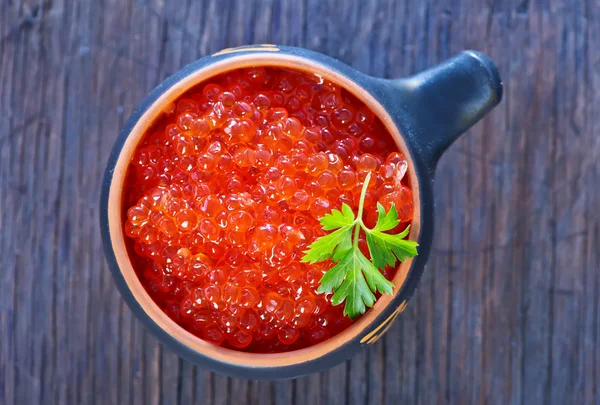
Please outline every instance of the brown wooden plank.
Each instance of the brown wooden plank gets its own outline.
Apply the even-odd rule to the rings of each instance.
[[[11,403],[15,401],[14,330],[14,311],[15,295],[14,282],[16,274],[16,267],[14,263],[14,239],[3,237],[0,241],[0,252],[5,261],[6,270],[0,273],[0,287],[4,293],[0,295],[0,328],[4,337],[0,342],[0,397],[3,402]],[[0,106],[2,112],[11,104],[15,90],[13,85],[14,75],[13,61],[15,60],[15,40],[8,40],[12,34],[10,21],[17,21],[17,8],[13,6],[9,8],[7,4],[3,4],[0,16],[1,25],[0,58],[0,85],[4,89],[0,94]],[[10,162],[11,148],[10,136],[14,125],[9,115],[0,119],[0,188],[2,192],[2,198],[0,198],[0,224],[4,230],[13,230],[13,216],[8,213],[13,205],[12,198],[5,195],[12,186],[8,185],[13,182],[11,166],[3,162]]]
[[[600,200],[600,190],[596,185],[600,183],[600,168],[597,164],[585,172],[586,183],[592,185],[585,193],[586,218],[592,219],[586,221],[587,227],[585,250],[580,253],[586,256],[583,289],[584,300],[580,308],[581,316],[583,320],[580,349],[577,360],[583,369],[582,377],[583,381],[582,394],[585,402],[600,404],[600,393],[597,382],[600,377],[600,351],[598,347],[600,332],[600,275],[597,270],[600,266],[600,226],[597,207]],[[583,74],[585,84],[590,83],[586,93],[585,106],[585,126],[581,128],[581,133],[585,135],[589,141],[587,151],[592,159],[600,154],[600,140],[597,135],[600,130],[600,63],[600,53],[594,51],[594,44],[600,36],[600,5],[593,2],[589,4],[585,14],[587,18],[587,23],[585,31],[588,45],[585,57],[587,62]]]
[[[295,394],[293,400],[293,404],[308,404],[323,405],[322,388],[323,381],[322,377],[322,373],[314,373],[312,375],[300,378],[295,380]]]
[[[555,326],[550,349],[553,366],[552,370],[550,394],[553,405],[569,401],[584,402],[586,376],[578,355],[582,348],[581,334],[585,332],[581,308],[584,303],[584,280],[593,273],[586,268],[588,227],[595,227],[594,213],[587,212],[586,201],[587,195],[581,190],[594,188],[588,174],[597,164],[587,152],[593,145],[592,137],[581,133],[580,128],[584,127],[587,120],[585,107],[587,87],[584,78],[587,47],[587,40],[584,35],[586,26],[584,10],[578,6],[568,11],[561,8],[556,10],[562,17],[562,27],[557,30],[560,35],[556,44],[558,56],[556,98],[556,127],[555,156],[552,164],[558,173],[553,188],[554,211],[553,216],[557,242],[556,253],[556,273],[551,293],[553,297],[552,312]],[[570,164],[576,160],[578,164]]]
[[[499,110],[462,136],[448,152],[446,157],[456,169],[452,190],[452,210],[447,213],[454,217],[453,247],[450,251],[453,270],[451,274],[452,291],[451,328],[449,335],[447,375],[448,402],[457,404],[490,401],[482,392],[487,382],[482,369],[486,364],[486,358],[482,354],[486,333],[484,328],[486,303],[490,300],[489,294],[495,290],[489,275],[494,273],[494,250],[486,250],[486,246],[494,243],[496,229],[495,202],[502,194],[494,180],[494,166],[489,164],[489,156],[493,156],[504,140],[491,138],[489,128],[499,126],[497,130],[502,135],[504,117]],[[487,6],[479,2],[465,2],[462,7],[473,10],[477,17],[471,18],[464,14],[459,15],[449,34],[462,47],[490,53],[495,31],[500,30],[504,11],[500,5]],[[493,392],[491,403],[501,403],[503,392],[496,392],[495,381],[487,387]],[[440,50],[447,55],[455,51],[451,50],[448,43],[441,43]],[[495,366],[503,371],[500,366],[508,356],[501,350],[501,357]],[[491,272],[481,272],[481,268],[489,268]],[[470,250],[476,254],[461,254]],[[499,385],[505,381],[499,378]]]
[[[529,33],[548,46],[525,50],[523,61],[527,75],[514,78],[526,83],[513,93],[522,100],[532,96],[546,102],[533,104],[524,115],[522,102],[512,103],[522,113],[514,112],[514,116],[520,118],[514,125],[524,139],[522,154],[529,157],[518,166],[521,182],[513,208],[524,208],[527,215],[517,226],[518,239],[524,239],[523,262],[524,268],[523,281],[524,317],[522,342],[524,349],[523,402],[550,402],[551,377],[553,365],[550,354],[554,323],[551,308],[553,297],[550,293],[556,272],[554,245],[556,236],[552,218],[554,208],[551,202],[551,187],[555,178],[555,171],[546,169],[547,162],[555,158],[554,140],[557,135],[554,125],[554,116],[556,73],[554,66],[557,62],[555,47],[557,34],[547,12],[546,5],[532,4],[529,13]],[[524,134],[536,134],[536,137],[525,137]],[[526,367],[534,363],[537,367]]]
[[[92,352],[91,362],[94,366],[90,378],[91,390],[87,385],[83,388],[88,394],[87,401],[109,401],[136,403],[142,402],[144,394],[144,374],[152,372],[152,367],[146,365],[144,354],[139,351],[144,342],[141,328],[117,293],[108,269],[104,265],[93,272],[93,292],[91,308],[90,328]],[[90,43],[80,50],[84,54],[89,54],[92,58],[94,85],[93,96],[99,101],[100,109],[94,116],[94,132],[98,135],[97,148],[102,150],[98,171],[100,176],[103,164],[115,138],[129,113],[146,90],[139,85],[138,78],[144,77],[145,69],[129,57],[130,47],[128,41],[133,36],[130,27],[135,20],[132,5],[112,1],[98,2],[90,12],[92,16],[101,16],[100,21]],[[102,13],[106,8],[120,11],[113,14]],[[94,239],[95,247],[100,243],[99,239]],[[122,91],[129,86],[133,88],[128,92]],[[104,120],[108,115],[112,120]],[[94,198],[99,198],[98,190]],[[152,387],[159,385],[155,382]]]
[[[509,211],[502,208],[515,197],[512,170],[514,155],[507,151],[506,145],[518,145],[517,135],[508,128],[511,122],[511,105],[513,101],[511,80],[506,89],[505,104],[478,126],[481,130],[475,138],[481,140],[471,156],[480,163],[480,169],[484,177],[484,187],[475,197],[482,200],[481,218],[491,218],[486,226],[489,230],[484,237],[481,251],[475,262],[475,272],[480,275],[481,303],[481,317],[477,334],[481,335],[480,363],[473,376],[482,375],[480,387],[474,398],[487,403],[519,403],[521,396],[521,370],[522,348],[514,346],[521,323],[521,298],[518,277],[506,277],[506,269],[522,266],[514,256],[521,255],[521,246],[510,242],[514,234],[512,220]],[[508,46],[508,38],[501,33],[512,30],[515,43],[520,43],[524,40],[523,19],[516,18],[513,5],[505,4],[494,8],[488,19],[489,24],[482,49],[495,58],[501,58]],[[507,57],[499,67],[504,74],[511,75],[511,62]],[[507,245],[513,250],[514,254],[508,254]],[[522,49],[516,45],[515,51]],[[482,273],[483,268],[490,269]]]
[[[26,75],[21,72],[27,64],[27,58],[40,61],[39,37],[33,33],[36,24],[32,21],[33,11],[30,4],[26,3],[14,4],[14,9],[8,14],[15,19],[6,21],[11,27],[7,33],[15,42],[14,57],[4,62],[7,76],[13,82],[9,84],[8,107],[2,140],[9,155],[5,161],[8,165],[3,176],[3,193],[8,198],[2,212],[11,217],[2,220],[10,231],[10,241],[5,245],[8,275],[3,281],[8,293],[6,307],[10,312],[3,313],[4,323],[12,335],[7,341],[8,354],[5,369],[7,377],[6,397],[15,400],[22,397],[34,402],[38,399],[41,392],[39,370],[43,353],[39,350],[25,350],[35,343],[41,344],[41,336],[33,336],[27,332],[28,326],[32,322],[36,309],[29,299],[34,281],[34,272],[22,272],[18,269],[32,266],[34,259],[31,254],[35,248],[37,237],[31,234],[41,215],[32,204],[40,193],[36,187],[35,168],[40,166],[38,143],[35,139],[40,123],[39,119],[41,95],[33,89],[40,84],[42,73],[40,66]],[[31,163],[27,166],[17,164],[25,158]],[[26,125],[30,117],[34,117],[32,125]],[[22,44],[21,50],[18,44]]]

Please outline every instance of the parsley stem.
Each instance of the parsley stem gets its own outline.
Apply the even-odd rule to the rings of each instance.
[[[353,243],[353,247],[354,249],[358,248],[359,235],[360,229],[362,227],[354,225],[355,226],[354,230]]]
[[[362,188],[359,202],[358,213],[355,222],[354,236],[353,241],[353,245],[355,248],[358,246],[358,242],[359,238],[360,228],[364,226],[362,219],[363,212],[364,206],[364,202],[366,194],[371,177],[371,172],[369,172],[366,177],[363,184],[363,188]]]
[[[368,185],[370,181],[371,176],[371,172],[369,172],[366,177],[364,181],[363,188],[362,188],[360,197],[358,210],[357,219],[362,222],[363,211],[364,207],[364,202]]]

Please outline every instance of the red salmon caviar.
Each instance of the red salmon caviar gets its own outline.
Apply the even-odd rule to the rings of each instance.
[[[331,265],[330,261],[309,265],[301,262],[303,253],[315,239],[325,234],[318,219],[346,202],[356,212],[361,188],[368,171],[373,173],[365,201],[365,219],[368,224],[376,220],[376,203],[381,202],[387,209],[393,202],[405,227],[412,220],[414,207],[405,157],[398,151],[390,135],[381,122],[364,103],[339,86],[316,75],[278,68],[252,67],[228,72],[210,79],[190,90],[164,111],[147,132],[131,160],[124,190],[124,231],[128,238],[129,253],[138,276],[153,299],[173,320],[199,338],[231,349],[262,353],[294,350],[319,343],[344,330],[353,322],[343,315],[343,305],[332,306],[330,296],[316,293],[321,278]],[[386,268],[383,273],[389,280],[394,276],[395,268]],[[365,240],[358,244],[365,250]]]

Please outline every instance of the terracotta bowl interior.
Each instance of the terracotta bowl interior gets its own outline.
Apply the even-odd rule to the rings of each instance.
[[[109,228],[112,245],[117,262],[129,289],[139,304],[157,325],[182,344],[195,351],[219,361],[246,367],[276,367],[293,365],[316,359],[354,339],[366,328],[370,325],[398,293],[407,276],[412,260],[402,263],[393,280],[396,287],[393,295],[384,295],[357,321],[346,330],[324,342],[304,349],[289,352],[273,354],[259,354],[245,353],[216,346],[204,341],[185,330],[168,317],[155,303],[145,290],[132,267],[124,241],[122,226],[121,199],[124,180],[128,164],[136,147],[147,129],[166,106],[192,87],[204,80],[228,70],[253,66],[271,66],[284,67],[318,74],[342,86],[354,94],[371,108],[381,120],[393,136],[399,148],[409,160],[409,173],[414,195],[415,214],[409,238],[416,241],[419,235],[420,221],[419,187],[413,164],[403,139],[388,113],[369,93],[352,81],[311,60],[289,55],[262,52],[236,56],[207,66],[189,75],[167,90],[148,109],[134,126],[124,144],[115,167],[109,193]]]

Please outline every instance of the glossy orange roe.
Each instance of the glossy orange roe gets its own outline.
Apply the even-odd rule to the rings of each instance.
[[[159,306],[176,322],[198,337],[218,345],[251,352],[282,352],[305,347],[321,342],[347,328],[353,322],[342,314],[343,305],[331,306],[329,295],[316,294],[320,279],[332,263],[306,264],[299,262],[309,244],[324,233],[317,219],[346,202],[356,211],[363,180],[370,170],[374,173],[366,197],[365,212],[367,224],[374,225],[378,200],[388,208],[393,202],[398,209],[404,228],[413,216],[412,194],[406,173],[407,163],[383,125],[365,105],[346,91],[317,75],[276,68],[255,67],[226,73],[206,81],[188,92],[167,108],[147,133],[132,158],[124,191],[125,230],[134,267],[147,290]],[[396,271],[388,267],[383,274],[390,280]]]

